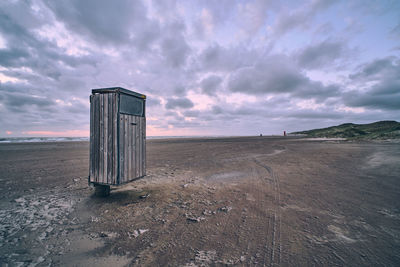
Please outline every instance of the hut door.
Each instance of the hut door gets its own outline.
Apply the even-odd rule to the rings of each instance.
[[[120,136],[119,140],[120,168],[120,176],[119,183],[124,183],[129,181],[135,178],[141,177],[145,175],[144,171],[145,153],[145,118],[141,116],[136,116],[128,114],[120,114]]]

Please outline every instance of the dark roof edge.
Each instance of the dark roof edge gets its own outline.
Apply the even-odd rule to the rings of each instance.
[[[104,88],[92,89],[92,94],[99,93],[110,93],[114,92],[119,93],[123,93],[125,94],[134,96],[142,99],[146,99],[146,95],[142,94],[129,90],[125,89],[121,87],[112,87],[108,88]]]

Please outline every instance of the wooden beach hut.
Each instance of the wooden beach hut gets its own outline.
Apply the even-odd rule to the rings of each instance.
[[[101,195],[108,195],[110,191],[110,185],[120,185],[141,177],[146,176],[146,128],[145,105],[146,96],[120,87],[107,88],[93,89],[90,98],[90,142],[89,185],[92,184],[96,187],[96,194]]]

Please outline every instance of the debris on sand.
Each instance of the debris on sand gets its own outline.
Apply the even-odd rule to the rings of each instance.
[[[216,213],[214,212],[216,211],[213,211],[205,209],[202,213],[203,215],[210,216]]]
[[[105,232],[101,232],[99,235],[99,237],[108,237],[108,236]]]
[[[196,223],[201,221],[205,220],[205,217],[202,216],[196,217],[192,215],[185,213],[185,217],[187,218],[187,221]]]
[[[201,217],[188,217],[187,220],[191,222],[197,222],[195,223],[205,220],[205,217],[199,216]]]
[[[129,232],[128,233],[128,237],[130,238],[132,237],[137,238],[138,236],[143,234],[149,231],[149,229],[136,229],[138,230],[134,230],[133,233]]]
[[[218,262],[216,260],[217,254],[215,250],[210,250],[212,251],[197,251],[195,255],[194,259],[191,260],[191,262],[185,264],[184,267],[199,266],[209,266]]]
[[[198,202],[201,204],[208,205],[209,206],[213,204],[212,202],[206,199],[202,199]]]
[[[118,237],[118,234],[114,232],[100,232],[99,235],[99,237],[106,238],[114,238]]]
[[[139,234],[143,234],[148,231],[150,230],[148,229],[138,229]]]
[[[195,263],[206,264],[210,264],[214,261],[215,261],[217,255],[215,250],[210,250],[212,251],[197,251],[195,257]]]
[[[230,206],[226,206],[219,208],[219,211],[226,212],[228,212],[232,210],[232,207]]]
[[[144,199],[149,197],[150,195],[150,193],[146,193],[146,194],[140,196],[141,199]]]

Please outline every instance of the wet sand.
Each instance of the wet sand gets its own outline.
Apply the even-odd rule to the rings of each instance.
[[[0,264],[14,266],[46,266],[50,264],[68,266],[158,266],[204,266],[242,265],[249,266],[270,265],[292,266],[325,265],[375,266],[380,265],[395,266],[400,264],[400,142],[349,142],[341,140],[311,140],[296,138],[263,137],[150,140],[147,145],[147,177],[113,189],[109,198],[98,198],[93,195],[94,190],[87,185],[89,146],[87,142],[0,144]]]

